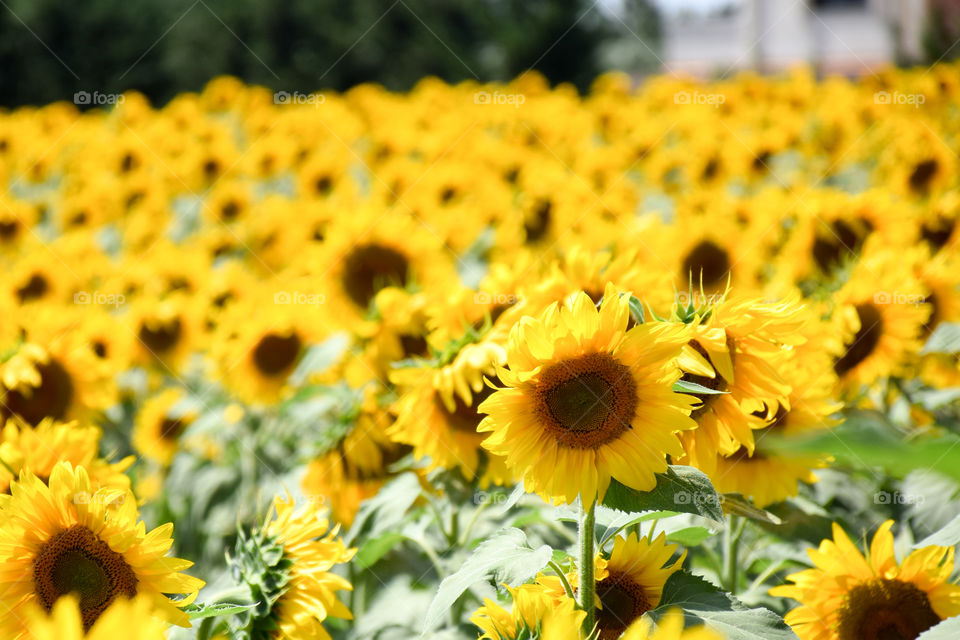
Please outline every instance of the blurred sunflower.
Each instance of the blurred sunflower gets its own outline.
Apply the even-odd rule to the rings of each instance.
[[[807,550],[814,567],[786,577],[792,584],[775,587],[769,592],[773,595],[798,600],[800,606],[788,612],[784,618],[802,640],[882,640],[886,638],[913,639],[942,620],[960,614],[960,586],[950,582],[954,567],[954,548],[929,546],[913,551],[898,564],[894,551],[893,520],[888,520],[882,524],[875,534],[866,557],[857,548],[838,524],[833,523],[833,540],[823,540],[817,550]]]
[[[131,640],[165,640],[167,626],[153,615],[153,607],[149,598],[143,596],[130,599],[118,597],[108,606],[92,625],[85,624],[83,616],[82,599],[72,595],[65,595],[56,601],[49,613],[38,607],[29,609],[26,623],[28,630],[21,636],[22,640],[116,640],[119,636]]]
[[[687,338],[684,327],[667,323],[647,323],[627,330],[629,318],[628,299],[608,284],[599,311],[586,293],[578,293],[569,305],[552,305],[539,318],[525,317],[511,330],[507,353],[508,368],[498,368],[497,375],[505,386],[480,404],[478,411],[488,414],[477,430],[491,433],[482,445],[493,453],[505,457],[508,468],[523,479],[525,486],[548,501],[572,503],[578,495],[586,504],[603,497],[612,478],[642,492],[654,488],[655,474],[666,470],[665,455],[679,456],[682,451],[675,433],[695,426],[687,415],[696,398],[674,393],[671,386],[681,377],[675,362]]]
[[[575,608],[575,602],[568,598],[557,604],[540,585],[526,584],[515,588],[507,587],[512,599],[512,607],[510,611],[489,599],[484,599],[484,603],[469,620],[483,631],[480,640],[521,640],[525,638],[548,638],[552,640],[581,640],[581,629],[586,613]]]
[[[486,436],[476,431],[483,417],[478,411],[479,405],[495,391],[484,383],[485,376],[495,380],[497,367],[506,363],[506,352],[501,346],[486,341],[465,346],[448,365],[436,366],[414,366],[395,369],[390,380],[399,387],[400,399],[396,404],[397,419],[386,433],[395,441],[412,446],[415,458],[429,458],[432,468],[459,469],[467,480],[478,478],[480,487],[507,482],[510,478],[502,458],[483,450],[481,444]]]
[[[622,640],[722,640],[722,636],[704,625],[684,629],[684,616],[682,611],[678,609],[671,609],[654,627],[652,621],[649,617],[641,618],[629,626],[622,636]]]
[[[131,439],[133,445],[141,455],[156,462],[162,466],[168,466],[181,447],[181,436],[198,416],[194,410],[180,406],[186,394],[181,388],[171,387],[152,396],[144,402],[137,415]]]
[[[24,633],[24,614],[29,607],[40,606],[49,612],[61,597],[73,592],[79,594],[80,615],[85,629],[89,629],[116,598],[142,595],[148,598],[155,614],[174,624],[189,626],[188,616],[181,609],[193,601],[204,581],[179,572],[191,566],[192,562],[165,556],[173,542],[170,535],[173,525],[168,524],[146,533],[143,523],[138,521],[136,502],[129,491],[101,488],[94,491],[85,469],[62,461],[52,469],[48,485],[30,472],[23,473],[19,481],[11,484],[11,497],[3,506],[4,525],[0,530],[0,601],[3,605],[0,626],[5,636],[15,638]],[[164,594],[187,594],[184,598],[174,601]]]
[[[0,491],[9,493],[11,483],[16,481],[21,472],[29,472],[44,481],[48,480],[58,462],[69,462],[75,466],[82,466],[87,470],[93,490],[102,487],[124,490],[130,489],[130,480],[124,472],[135,462],[131,455],[113,464],[99,457],[100,430],[97,426],[58,422],[46,417],[38,425],[27,425],[15,419],[8,420],[2,431],[2,440],[0,444]]]

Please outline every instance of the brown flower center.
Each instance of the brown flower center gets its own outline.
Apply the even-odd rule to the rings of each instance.
[[[652,608],[641,586],[636,583],[629,575],[621,572],[610,571],[608,577],[596,583],[596,594],[603,607],[596,610],[597,627],[599,631],[598,640],[614,640],[620,637],[625,629],[634,621]]]
[[[101,614],[117,596],[134,597],[137,592],[137,577],[122,555],[118,554],[83,525],[77,524],[54,535],[40,549],[33,561],[33,579],[36,594],[40,604],[49,612],[58,598],[73,592],[79,599],[80,611],[85,629],[89,629]]]
[[[860,322],[860,327],[852,341],[845,345],[846,350],[843,356],[837,359],[834,364],[834,368],[837,375],[842,376],[853,369],[869,357],[877,347],[883,334],[883,318],[879,310],[871,302],[855,306]]]
[[[344,258],[345,267],[343,278],[343,286],[350,299],[359,307],[366,309],[376,293],[387,286],[405,286],[407,282],[409,265],[407,258],[397,250],[379,245],[369,244],[356,247]]]
[[[932,181],[939,169],[939,165],[936,159],[931,158],[917,163],[914,168],[909,177],[909,185],[912,191],[919,194],[925,194],[929,190]]]
[[[534,386],[535,410],[540,424],[562,446],[581,449],[597,448],[619,436],[631,426],[638,403],[637,390],[629,368],[607,353],[590,353],[571,360],[559,362],[545,369]]]
[[[152,327],[145,323],[141,324],[138,334],[140,340],[153,354],[161,354],[170,350],[178,343],[182,334],[182,324],[179,318],[175,318],[170,321]]]
[[[32,389],[29,395],[13,390],[8,391],[3,402],[2,413],[19,416],[30,424],[37,425],[44,417],[51,417],[59,420],[64,418],[74,395],[74,387],[71,377],[61,364],[51,358],[47,363],[39,363],[35,365],[41,379],[40,385]]]
[[[50,288],[46,279],[40,274],[35,273],[31,275],[30,279],[21,287],[16,290],[16,294],[19,302],[23,303],[42,298],[48,292]]]
[[[283,375],[295,364],[302,348],[302,343],[297,334],[293,333],[288,336],[281,336],[274,334],[268,334],[260,339],[253,351],[253,362],[259,372],[264,375],[273,377]]]
[[[448,425],[456,431],[471,433],[476,433],[477,427],[484,416],[477,411],[477,407],[496,390],[485,385],[480,391],[473,394],[472,400],[469,405],[463,402],[459,395],[454,395],[455,409],[452,413],[447,410],[439,395],[434,396],[438,407],[447,418]],[[494,380],[494,384],[498,384],[498,380]]]
[[[729,256],[725,250],[709,240],[705,240],[696,245],[689,253],[682,264],[682,271],[684,275],[691,273],[695,287],[700,285],[702,276],[702,285],[705,290],[714,290],[723,286],[731,267]]]
[[[940,622],[940,618],[933,610],[926,594],[912,583],[898,580],[877,579],[858,585],[851,589],[839,611],[837,631],[838,640],[913,640],[923,632]]]

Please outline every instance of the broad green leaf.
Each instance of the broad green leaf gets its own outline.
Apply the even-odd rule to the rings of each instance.
[[[388,532],[377,537],[365,540],[360,546],[354,559],[353,562],[359,569],[366,569],[373,565],[405,539],[406,536],[398,532]]]
[[[697,514],[718,523],[724,520],[720,499],[708,477],[700,471],[692,467],[672,464],[665,473],[657,474],[657,484],[652,490],[645,492],[637,491],[613,480],[602,502],[604,506],[627,512],[660,511],[671,511]]]
[[[221,603],[208,605],[202,604],[194,604],[184,607],[184,611],[188,613],[190,619],[194,621],[208,618],[232,615],[257,607],[259,603],[247,604]]]
[[[497,584],[517,585],[532,579],[552,558],[552,550],[547,544],[534,549],[529,546],[524,532],[514,528],[504,528],[479,545],[458,571],[443,580],[428,610],[422,633],[427,634],[437,625],[457,599],[472,586],[485,580],[492,579]]]
[[[950,547],[960,543],[960,514],[954,518],[944,527],[921,541],[914,544],[914,548],[921,548],[932,545]]]
[[[718,631],[728,640],[798,640],[796,635],[777,613],[761,607],[750,608],[703,579],[683,571],[678,571],[671,575],[665,584],[659,606],[650,613],[657,620],[669,610],[676,607],[682,608],[687,619],[687,625],[705,624]]]
[[[666,538],[668,542],[680,544],[687,546],[695,546],[699,545],[714,534],[711,530],[705,527],[694,526],[680,529],[673,531],[667,533]]]
[[[920,352],[921,355],[933,353],[952,354],[960,352],[960,323],[952,323],[942,322],[937,325],[935,329]]]
[[[397,527],[404,519],[407,512],[419,496],[421,487],[417,476],[410,471],[400,475],[388,483],[373,497],[363,502],[349,531],[345,534],[344,539],[347,544],[353,544],[360,534],[369,539]]]

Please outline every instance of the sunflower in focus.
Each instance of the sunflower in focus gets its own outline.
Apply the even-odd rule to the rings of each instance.
[[[484,632],[479,640],[520,640],[525,639],[580,640],[581,636],[580,630],[587,613],[575,608],[575,602],[567,597],[558,605],[540,585],[526,584],[515,588],[507,587],[512,599],[512,609],[508,610],[489,599],[484,599],[484,604],[469,619]]]
[[[960,614],[960,587],[950,582],[954,567],[954,548],[929,546],[913,551],[898,564],[894,551],[893,520],[887,520],[876,533],[865,557],[838,524],[833,523],[833,539],[823,540],[817,550],[807,550],[814,567],[786,577],[792,584],[775,587],[769,592],[773,595],[798,600],[800,606],[788,612],[784,618],[802,640],[883,640],[889,638],[913,639],[942,620]]]
[[[22,640],[116,640],[119,636],[131,640],[166,640],[166,626],[161,620],[153,616],[152,605],[147,597],[137,597],[132,599],[118,598],[109,605],[92,626],[84,624],[81,601],[71,594],[58,599],[49,613],[37,606],[28,612],[27,624],[28,630]]]
[[[189,561],[165,556],[173,542],[170,536],[173,527],[170,523],[148,533],[139,521],[136,503],[130,491],[104,488],[94,490],[86,469],[63,462],[54,467],[48,483],[29,472],[23,473],[19,481],[11,484],[11,496],[2,507],[4,525],[0,530],[0,598],[3,605],[0,626],[6,638],[24,637],[23,617],[30,607],[39,606],[49,612],[61,597],[71,593],[79,594],[80,615],[85,629],[89,630],[115,599],[140,595],[148,598],[155,614],[174,624],[189,626],[188,616],[181,609],[193,601],[204,581],[179,572],[193,565]],[[174,601],[165,594],[185,594],[184,598]]]
[[[539,318],[525,317],[511,330],[507,352],[508,368],[499,368],[497,374],[504,387],[493,394],[477,409],[487,415],[477,430],[492,433],[482,444],[491,452],[505,457],[508,468],[523,479],[525,486],[548,501],[572,503],[578,495],[586,503],[602,500],[612,478],[641,492],[655,487],[655,474],[667,471],[666,455],[678,456],[683,452],[675,433],[695,427],[687,414],[697,399],[671,391],[680,374],[675,361],[687,339],[684,326],[667,323],[646,323],[627,330],[630,317],[627,296],[621,297],[614,287],[608,284],[599,310],[585,292],[578,293],[570,304],[550,306]]]
[[[289,496],[275,498],[273,505],[275,516],[265,525],[264,534],[281,546],[284,560],[289,563],[289,577],[278,600],[272,605],[271,614],[276,626],[271,638],[314,638],[330,640],[330,636],[321,623],[328,617],[352,619],[351,613],[339,599],[336,592],[353,589],[349,581],[331,571],[335,566],[349,562],[357,550],[347,548],[338,537],[339,526],[332,527],[310,504],[295,510],[294,500]]]

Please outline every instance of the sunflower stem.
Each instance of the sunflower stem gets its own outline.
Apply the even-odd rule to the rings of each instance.
[[[562,569],[556,562],[550,561],[548,564],[558,576],[563,586],[565,592],[568,597],[572,599],[576,599],[573,590]]]
[[[738,577],[738,561],[739,543],[746,523],[740,516],[730,515],[724,533],[724,562],[722,582],[727,591],[735,596],[737,589]]]
[[[579,605],[587,613],[583,625],[584,637],[589,637],[593,630],[595,622],[595,595],[594,562],[595,524],[595,510],[596,500],[594,499],[586,510],[581,500],[579,507],[579,581],[578,589]]]

